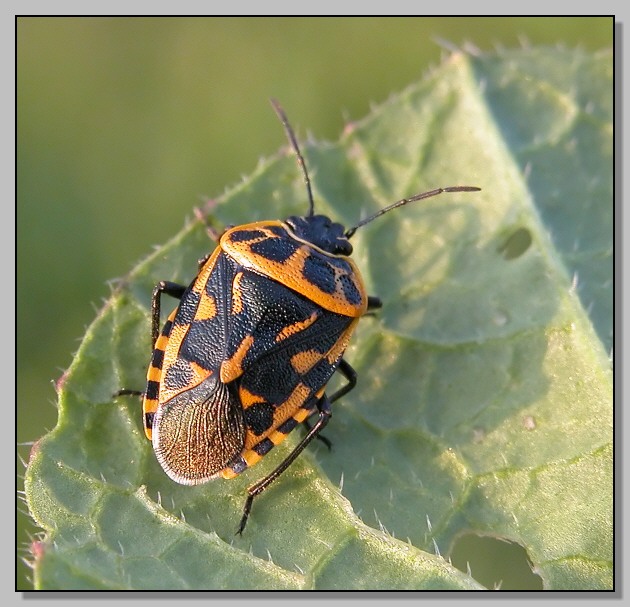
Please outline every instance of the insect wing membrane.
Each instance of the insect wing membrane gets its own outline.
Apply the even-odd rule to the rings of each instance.
[[[241,407],[226,385],[219,381],[215,373],[196,387],[174,398],[159,408],[153,426],[153,446],[158,460],[169,476],[177,482],[184,484],[197,484],[202,483],[216,476],[243,449],[245,433]]]

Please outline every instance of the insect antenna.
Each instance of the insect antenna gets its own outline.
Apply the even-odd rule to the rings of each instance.
[[[412,196],[408,198],[404,198],[385,207],[376,212],[372,215],[360,221],[354,226],[348,229],[345,233],[345,237],[349,239],[353,236],[357,229],[386,213],[398,207],[403,206],[409,203],[439,195],[445,192],[480,191],[482,188],[471,186],[453,186],[451,187],[439,188]]]
[[[309,208],[308,217],[313,216],[314,212],[314,204],[310,180],[303,157],[301,153],[295,136],[291,126],[285,113],[278,101],[272,98],[270,101],[275,111],[283,125],[288,138],[296,154],[298,163],[302,171],[307,190],[309,201]]]

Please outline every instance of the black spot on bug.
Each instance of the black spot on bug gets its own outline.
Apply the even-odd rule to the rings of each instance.
[[[151,412],[149,412],[145,414],[145,427],[150,428],[152,428],[154,419],[155,413]]]
[[[239,474],[245,470],[248,466],[244,458],[239,454],[228,466],[235,474]]]
[[[267,239],[252,243],[251,248],[252,252],[269,260],[282,263],[294,254],[299,247],[299,243],[287,239],[265,238]]]
[[[344,295],[349,303],[353,305],[359,305],[361,302],[361,294],[357,288],[354,282],[346,275],[341,275],[340,280],[341,284]]]
[[[244,416],[246,427],[257,435],[261,435],[273,426],[273,416],[275,407],[268,403],[264,402],[262,403],[257,403],[244,410]]]
[[[508,260],[516,259],[526,252],[532,243],[532,236],[529,229],[522,227],[516,230],[509,236],[505,240],[498,248],[497,251],[502,254],[505,259]]]
[[[161,334],[168,337],[170,334],[172,327],[172,322],[169,320],[167,320],[164,325],[163,330],[162,328]]]
[[[152,380],[148,380],[145,393],[145,400],[157,400],[159,393],[160,383]]]
[[[278,431],[284,434],[289,434],[297,425],[297,421],[293,418],[289,418],[277,428]]]
[[[154,349],[151,362],[151,366],[158,369],[162,369],[164,357],[164,351],[159,349]]]
[[[194,377],[193,372],[188,362],[182,358],[178,358],[166,371],[163,380],[166,387],[175,390],[187,388]]]
[[[325,385],[335,371],[335,366],[330,364],[326,359],[321,359],[306,375],[302,377],[303,383],[314,392],[323,385]]]
[[[317,286],[322,291],[330,294],[334,293],[336,289],[335,272],[328,262],[315,255],[309,255],[305,260],[303,273],[304,277],[308,282]]]
[[[266,438],[259,443],[253,447],[253,451],[257,453],[258,455],[262,456],[266,454],[273,448],[274,444],[270,439]]]
[[[283,227],[279,226],[275,226],[271,225],[273,226],[267,226],[267,230],[269,230],[274,235],[282,238],[286,237],[286,229]]]
[[[179,351],[179,359],[183,359],[194,363],[209,371],[215,369],[219,368],[223,358],[223,350],[216,347],[216,345],[222,343],[224,339],[223,327],[220,316],[210,319],[198,320],[191,323],[186,335],[181,344]]]
[[[199,294],[193,291],[188,291],[182,298],[176,316],[174,320],[174,324],[181,325],[189,324],[194,318],[199,304],[200,296]]]
[[[262,238],[266,238],[267,234],[260,230],[237,230],[228,237],[234,242],[246,242]]]

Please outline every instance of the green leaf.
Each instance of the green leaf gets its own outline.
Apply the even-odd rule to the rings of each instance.
[[[477,185],[482,192],[446,194],[394,211],[356,232],[354,257],[370,289],[384,300],[382,312],[362,320],[346,356],[359,373],[359,386],[338,403],[325,433],[334,445],[330,453],[320,443],[309,447],[269,490],[257,499],[243,537],[235,536],[247,485],[271,471],[299,441],[299,430],[241,477],[194,487],[177,486],[162,472],[143,433],[137,399],[111,397],[120,387],[142,389],[149,356],[149,312],[152,287],[161,279],[187,283],[195,276],[196,261],[212,247],[200,221],[194,221],[123,280],[88,331],[71,367],[58,384],[59,423],[33,450],[25,479],[31,515],[46,533],[33,549],[35,587],[42,589],[64,588],[168,589],[481,588],[473,576],[458,571],[445,560],[460,535],[472,532],[520,543],[547,589],[612,588],[612,373],[608,355],[612,333],[612,55],[534,48],[477,56],[455,54],[425,79],[393,97],[361,122],[349,124],[339,143],[302,145],[314,185],[317,209],[350,227],[362,216],[410,194],[440,186]],[[212,211],[214,221],[224,226],[306,212],[305,188],[291,153],[262,163],[252,176],[223,196]]]

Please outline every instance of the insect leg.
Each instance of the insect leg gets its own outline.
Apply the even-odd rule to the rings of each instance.
[[[331,406],[331,402],[324,394],[317,404],[317,408],[319,412],[319,417],[317,421],[308,433],[289,455],[270,474],[248,488],[248,496],[245,503],[241,520],[236,534],[241,535],[246,525],[251,509],[254,498],[264,491],[276,478],[285,471],[311,441],[314,438],[318,435],[328,422],[332,414]]]
[[[327,438],[321,434],[318,434],[315,438],[321,442],[325,444],[329,451],[333,450],[332,449],[332,442]],[[306,429],[307,432],[311,430],[312,427],[307,418],[305,421],[304,419],[303,425]]]
[[[154,349],[160,330],[160,299],[162,292],[178,299],[181,299],[187,287],[168,281],[160,281],[155,287],[153,291],[152,298],[152,350]]]
[[[333,394],[328,400],[331,404],[347,393],[355,387],[357,382],[357,372],[342,358],[337,369],[348,381],[348,383]],[[331,450],[332,444],[330,440],[320,434],[315,437],[322,442]],[[303,422],[307,429],[308,430],[312,429],[307,419],[306,420]]]
[[[152,350],[154,349],[156,341],[159,335],[160,323],[160,297],[162,293],[167,294],[176,298],[181,299],[187,287],[167,281],[162,281],[154,287],[152,298]],[[145,392],[131,389],[121,389],[114,393],[113,397],[124,396],[143,396]]]
[[[342,358],[339,362],[337,369],[348,381],[348,383],[332,394],[329,400],[331,404],[349,392],[356,386],[357,380],[357,374],[353,367]]]
[[[116,392],[115,392],[113,396],[115,397],[122,396],[143,396],[144,392],[142,391],[135,390],[131,389],[121,389]]]

